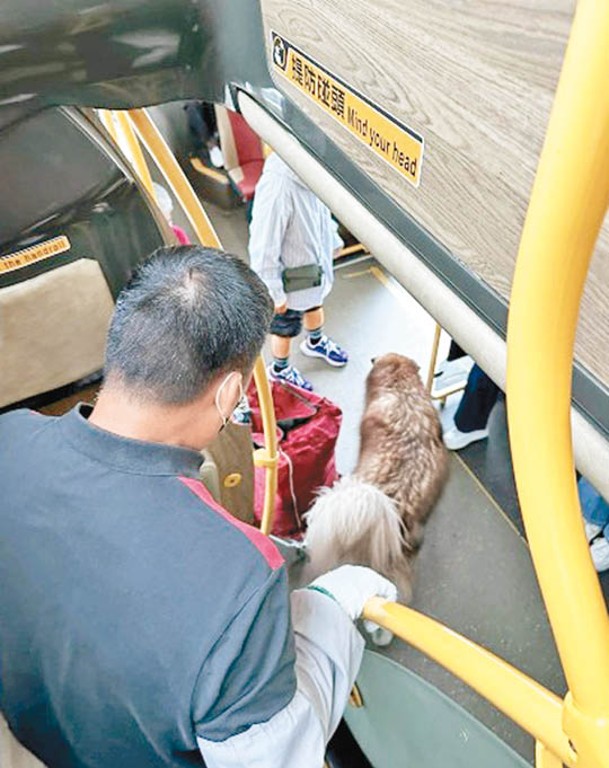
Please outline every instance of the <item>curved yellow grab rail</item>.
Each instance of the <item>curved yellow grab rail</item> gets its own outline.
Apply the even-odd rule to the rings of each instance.
[[[209,247],[222,248],[221,243],[201,203],[165,141],[145,109],[138,109],[126,113],[116,112],[117,123],[123,135],[119,136],[116,125],[113,120],[113,114],[105,110],[99,110],[102,120],[116,142],[121,146],[120,140],[128,142],[127,148],[137,173],[149,192],[153,193],[151,177],[142,151],[131,123],[135,126],[151,157],[174,193],[202,245]],[[277,488],[278,455],[276,422],[271,391],[263,359],[260,355],[255,364],[254,377],[259,399],[266,447],[255,452],[254,463],[265,468],[265,491],[261,529],[266,534],[270,533],[273,525],[274,507]]]
[[[484,697],[524,729],[544,744],[568,766],[575,766],[576,761],[561,726],[562,704],[560,698],[509,664],[485,649],[438,622],[408,607],[394,603],[388,603],[378,598],[373,598],[366,603],[364,617],[384,627],[450,671]]]
[[[507,400],[510,438],[517,489],[531,552],[570,690],[565,701],[564,727],[578,754],[578,767],[595,768],[609,765],[609,621],[596,573],[593,568],[584,533],[576,487],[570,425],[571,384],[573,351],[579,305],[590,260],[609,200],[609,1],[579,0],[523,232],[512,291],[508,329]]]
[[[510,665],[442,625],[410,609],[375,599],[368,602],[363,615],[394,633],[454,673],[535,737],[537,768],[554,768],[561,763],[580,768],[609,768],[609,618],[586,543],[576,488],[570,428],[571,380],[574,341],[579,305],[592,252],[609,200],[609,2],[579,0],[522,237],[511,298],[508,337],[507,397],[511,447],[519,497],[533,559],[570,690],[564,702]]]

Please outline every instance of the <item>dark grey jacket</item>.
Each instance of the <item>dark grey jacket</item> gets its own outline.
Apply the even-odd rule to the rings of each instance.
[[[18,739],[52,768],[128,768],[203,765],[195,737],[218,742],[272,717],[292,700],[296,687],[285,569],[274,545],[251,528],[236,522],[216,506],[197,479],[201,455],[186,449],[122,439],[87,423],[88,406],[81,406],[60,418],[45,417],[24,410],[0,417],[0,708]]]

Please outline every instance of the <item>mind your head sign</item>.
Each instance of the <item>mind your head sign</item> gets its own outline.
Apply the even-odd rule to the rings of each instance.
[[[419,187],[425,142],[421,136],[323,67],[284,38],[271,31],[273,68],[332,117],[415,187]]]

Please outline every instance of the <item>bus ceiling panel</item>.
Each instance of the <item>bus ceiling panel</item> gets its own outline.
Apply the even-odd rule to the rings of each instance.
[[[423,257],[445,252],[483,286],[483,292],[472,284],[473,292],[498,298],[485,303],[482,313],[495,328],[505,331],[505,315],[519,239],[575,7],[574,0],[489,3],[484,0],[456,4],[450,0],[362,0],[312,4],[306,0],[261,0],[268,61],[276,87],[317,126],[316,137],[308,143],[322,160],[337,147],[381,192],[408,216],[410,245]],[[600,385],[609,385],[609,357],[605,354],[609,324],[609,308],[604,287],[609,283],[609,227],[605,225],[598,243],[582,305],[576,353],[579,362]],[[577,173],[577,157],[565,158],[564,184]],[[594,418],[594,408],[584,410]],[[341,168],[332,169],[342,177]]]
[[[3,182],[0,192],[0,290],[84,258],[98,261],[112,295],[116,295],[142,257],[164,243],[166,227],[153,210],[127,167],[95,124],[73,109],[50,109],[39,113],[0,132],[0,165],[3,170]]]
[[[129,108],[166,102],[183,98],[199,98],[222,102],[226,83],[247,80],[258,85],[268,84],[259,5],[251,0],[115,0],[111,3],[100,3],[95,0],[66,0],[60,3],[41,3],[37,0],[5,0],[0,5],[0,107],[10,107],[12,113],[46,105],[80,105],[111,108]]]

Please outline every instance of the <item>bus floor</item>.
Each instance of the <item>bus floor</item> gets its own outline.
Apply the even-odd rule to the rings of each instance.
[[[435,618],[499,655],[561,696],[565,691],[565,683],[524,535],[512,477],[503,399],[499,401],[491,417],[489,439],[452,454],[449,482],[427,525],[425,540],[416,563],[413,606]],[[317,391],[335,401],[343,410],[344,418],[337,447],[337,463],[341,474],[353,470],[358,450],[358,428],[363,406],[364,384],[371,358],[392,350],[415,358],[425,379],[430,358],[434,326],[432,318],[370,256],[342,264],[337,268],[334,288],[326,301],[326,332],[349,351],[350,359],[345,369],[331,369],[321,361],[304,357],[293,343],[292,361],[313,383]],[[534,752],[534,740],[455,677],[412,648],[395,639],[383,652],[431,683],[480,720],[532,764]],[[247,228],[241,211],[226,213],[209,209],[225,248],[246,257]],[[449,418],[460,397],[456,395],[448,400],[443,419]],[[438,359],[445,357],[449,341],[443,334]]]

